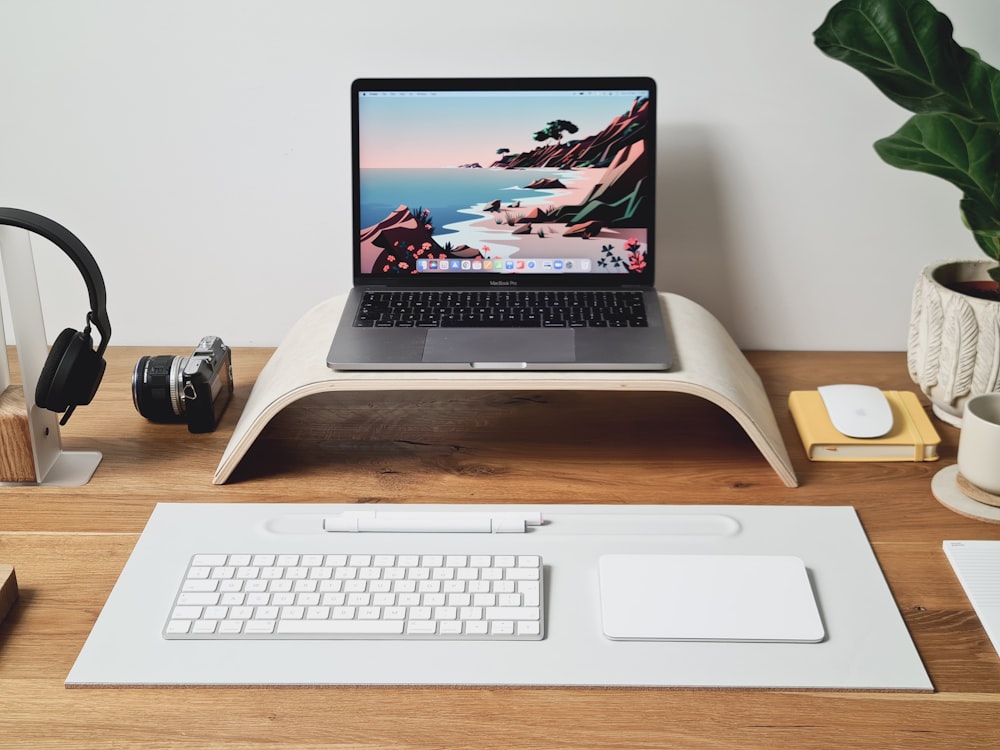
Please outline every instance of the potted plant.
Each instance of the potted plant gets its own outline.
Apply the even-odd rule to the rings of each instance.
[[[891,100],[915,113],[897,132],[874,143],[875,151],[891,166],[933,174],[951,182],[961,191],[960,214],[986,259],[949,261],[925,267],[914,288],[907,356],[909,374],[930,400],[936,416],[959,427],[965,402],[970,396],[1000,389],[1000,195],[1000,72],[954,41],[952,23],[927,0],[843,0],[836,4],[813,36],[821,51],[863,73]]]

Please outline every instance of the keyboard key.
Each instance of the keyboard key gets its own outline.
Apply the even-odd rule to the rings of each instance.
[[[324,621],[306,620],[283,620],[278,623],[276,632],[280,634],[317,635],[369,635],[402,634],[404,630],[404,621],[376,620],[328,620]]]
[[[251,620],[245,623],[243,632],[249,635],[257,634],[260,635],[265,635],[273,633],[275,630],[275,621]]]
[[[540,572],[538,568],[513,568],[505,570],[505,579],[510,580],[520,581],[523,580],[539,580]]]
[[[485,616],[487,620],[538,620],[540,615],[538,607],[508,607],[499,606],[485,608]]]
[[[536,621],[519,621],[516,626],[517,634],[521,636],[530,637],[538,636],[540,633],[540,623]]]
[[[226,565],[228,559],[226,555],[196,555],[192,560],[192,565],[200,567],[205,566],[209,567],[222,566]]]
[[[507,621],[501,620],[491,622],[489,632],[495,636],[510,635],[514,634],[514,625],[513,621],[505,620]]]
[[[183,591],[190,592],[212,592],[217,590],[219,586],[219,581],[210,579],[190,579],[184,582]]]
[[[437,632],[437,622],[429,620],[424,621],[416,620],[411,620],[407,623],[406,632],[410,634],[425,635],[433,634]]]
[[[219,600],[219,594],[215,593],[193,593],[185,592],[178,595],[177,600],[177,605],[198,605],[202,606],[211,605],[216,605]]]

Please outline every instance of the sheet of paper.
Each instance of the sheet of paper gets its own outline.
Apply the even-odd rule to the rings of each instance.
[[[943,542],[943,548],[961,584],[995,649],[1000,655],[1000,540],[987,540],[969,541],[951,540]]]

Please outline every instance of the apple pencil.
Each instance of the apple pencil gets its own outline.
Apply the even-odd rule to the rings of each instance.
[[[347,512],[324,518],[324,529],[329,532],[392,532],[405,533],[409,532],[452,533],[525,533],[528,526],[535,526],[543,523],[540,513],[501,513],[493,515],[475,513],[401,512]]]

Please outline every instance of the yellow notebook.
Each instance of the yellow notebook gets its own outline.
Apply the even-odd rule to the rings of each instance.
[[[842,434],[833,426],[819,391],[791,391],[788,404],[809,459],[816,461],[931,461],[938,459],[939,436],[915,394],[909,391],[884,391],[893,413],[893,429],[885,436],[869,439],[850,438]]]

